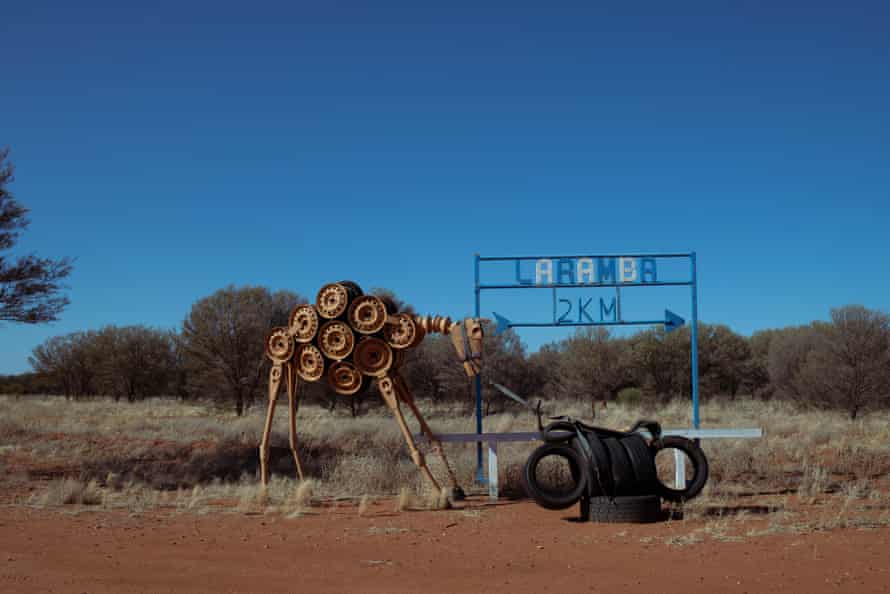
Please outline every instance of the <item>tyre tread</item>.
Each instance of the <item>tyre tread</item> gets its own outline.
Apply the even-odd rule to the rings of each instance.
[[[587,510],[587,516],[586,520],[594,522],[615,523],[651,523],[660,520],[661,512],[660,498],[656,495],[636,495],[634,496],[619,496],[614,498],[604,497],[592,497],[585,506]]]

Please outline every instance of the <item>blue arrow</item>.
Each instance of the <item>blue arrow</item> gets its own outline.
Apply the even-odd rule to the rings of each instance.
[[[520,327],[549,327],[572,326],[609,326],[652,325],[663,324],[666,332],[670,332],[680,327],[685,324],[685,320],[679,316],[668,310],[665,310],[665,318],[661,320],[650,320],[628,321],[623,320],[615,321],[585,322],[575,322],[557,323],[547,322],[543,323],[535,322],[513,322],[497,313],[493,312],[496,323],[495,333],[497,336],[509,328]]]
[[[496,320],[496,325],[495,334],[498,335],[510,328],[512,326],[509,320],[500,315],[493,311],[493,314]]]
[[[667,309],[665,311],[665,319],[664,324],[665,332],[669,333],[677,329],[685,324],[685,320],[681,317]]]

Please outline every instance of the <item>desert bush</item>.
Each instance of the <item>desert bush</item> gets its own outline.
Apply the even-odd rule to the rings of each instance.
[[[53,481],[38,501],[40,505],[68,505],[72,504],[91,505],[100,505],[104,499],[98,484],[95,480],[86,481],[69,478]]]
[[[295,293],[285,291],[271,292],[263,287],[238,287],[230,286],[197,301],[184,321],[179,341],[192,390],[200,394],[222,399],[240,416],[260,393],[265,384],[265,371],[268,367],[264,354],[264,339],[270,327],[285,325],[291,308],[306,300]]]
[[[642,396],[642,391],[636,387],[631,387],[620,390],[616,400],[619,405],[630,407],[638,406],[641,402]]]

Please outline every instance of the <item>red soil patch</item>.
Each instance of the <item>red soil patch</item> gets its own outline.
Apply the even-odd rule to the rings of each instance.
[[[890,566],[886,550],[890,529],[863,530],[847,529],[801,535],[786,534],[744,538],[741,542],[708,542],[682,547],[665,545],[664,537],[688,534],[703,523],[690,521],[643,525],[596,525],[566,521],[569,512],[548,512],[527,502],[492,505],[473,499],[462,509],[437,512],[394,512],[391,500],[374,504],[367,515],[359,518],[354,505],[318,509],[316,513],[289,521],[277,515],[168,515],[163,512],[133,517],[121,513],[87,512],[74,516],[60,512],[13,507],[0,507],[0,592],[158,593],[163,592],[332,592],[403,593],[508,592],[514,593],[571,592],[689,593],[694,592],[890,592]]]

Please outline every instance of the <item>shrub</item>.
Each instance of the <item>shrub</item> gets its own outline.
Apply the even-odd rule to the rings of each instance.
[[[639,406],[642,399],[642,391],[636,387],[629,387],[621,390],[618,394],[617,401],[620,405],[628,407],[635,407]]]

